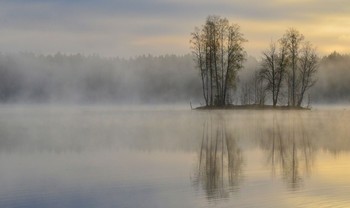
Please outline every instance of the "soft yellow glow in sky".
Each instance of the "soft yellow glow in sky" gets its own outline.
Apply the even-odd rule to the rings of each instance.
[[[206,0],[195,0],[191,1],[179,0],[135,0],[131,1],[89,0],[84,3],[76,1],[17,0],[17,1],[0,1],[0,52],[11,52],[30,51],[42,53],[54,53],[59,51],[63,53],[80,53],[91,54],[96,53],[106,56],[114,56],[129,57],[150,53],[155,55],[170,54],[190,54],[190,34],[196,26],[201,26],[208,15],[218,15],[228,18],[231,22],[239,24],[248,41],[246,48],[249,55],[260,57],[262,52],[268,47],[271,40],[278,40],[288,28],[293,27],[297,29],[319,49],[320,55],[327,55],[335,50],[345,53],[350,53],[350,2],[346,0],[273,0],[220,0],[216,1]]]
[[[326,55],[334,51],[345,53],[350,53],[350,15],[347,17],[339,16],[321,17],[313,18],[309,21],[301,22],[290,20],[276,20],[268,21],[244,20],[239,22],[243,32],[249,41],[246,45],[247,52],[257,57],[260,57],[262,51],[268,47],[271,41],[276,41],[281,38],[286,30],[291,27],[295,28],[301,32],[305,36],[305,40],[310,41],[315,46],[316,46],[320,55]]]

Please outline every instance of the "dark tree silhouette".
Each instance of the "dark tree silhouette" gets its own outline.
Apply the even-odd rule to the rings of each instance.
[[[297,107],[301,107],[305,96],[306,91],[310,89],[316,82],[315,76],[319,65],[316,50],[309,42],[304,41],[304,36],[295,29],[292,28],[288,30],[279,41],[278,45],[275,43],[271,43],[269,48],[263,53],[262,66],[260,72],[260,77],[266,81],[266,90],[271,93],[273,106],[276,106],[280,99],[281,95],[283,95],[283,90],[287,90],[287,102],[288,106]]]
[[[243,43],[247,41],[243,37],[243,35],[240,31],[239,25],[235,24],[230,24],[226,18],[222,18],[218,16],[208,16],[205,24],[200,28],[195,28],[195,31],[191,35],[192,37],[190,41],[193,55],[201,76],[203,95],[206,105],[207,106],[223,106],[230,102],[230,91],[235,89],[238,71],[243,68],[243,62],[245,59],[246,54],[243,47]]]
[[[296,106],[296,101],[297,101],[296,97],[297,89],[297,75],[297,70],[298,66],[299,54],[302,42],[304,40],[304,36],[297,30],[293,28],[289,28],[286,32],[282,38],[281,41],[285,46],[288,50],[291,63],[290,66],[290,70],[288,74],[288,89],[289,94],[288,98],[288,104],[294,106]]]
[[[267,90],[271,92],[272,96],[273,107],[274,106],[276,106],[281,90],[282,86],[282,82],[284,79],[288,62],[287,51],[287,50],[284,44],[281,44],[280,48],[279,49],[277,48],[275,43],[271,43],[269,49],[263,53],[263,60],[261,72],[260,72],[263,79],[267,80]]]
[[[299,97],[297,105],[301,106],[306,91],[316,83],[315,73],[316,74],[318,66],[318,58],[316,53],[316,49],[308,42],[307,41],[301,51],[300,66],[299,70],[300,76],[300,88]]]

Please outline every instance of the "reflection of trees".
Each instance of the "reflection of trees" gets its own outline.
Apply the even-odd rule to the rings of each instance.
[[[309,174],[314,156],[315,150],[315,146],[304,125],[303,119],[297,114],[291,117],[288,122],[285,123],[280,120],[273,114],[272,127],[267,130],[265,135],[260,139],[261,147],[265,150],[268,163],[271,166],[273,177],[276,173],[276,169],[280,170],[283,178],[292,189],[297,189],[301,184],[303,176]]]
[[[198,165],[193,182],[195,186],[203,188],[209,198],[227,198],[230,192],[237,189],[239,184],[242,179],[242,173],[243,159],[242,152],[237,143],[235,136],[226,127],[225,122],[222,118],[215,122],[210,121],[203,124],[203,131],[199,155]]]

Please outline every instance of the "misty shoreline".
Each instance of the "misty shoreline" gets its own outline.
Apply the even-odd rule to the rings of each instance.
[[[264,105],[251,104],[249,105],[234,105],[216,106],[201,106],[193,109],[196,110],[310,110],[312,109],[308,107],[288,106],[282,106]]]
[[[155,56],[141,56],[130,59],[123,59],[117,58],[113,59],[96,56],[85,56],[80,54],[68,55],[58,53],[54,55],[37,55],[30,53],[22,53],[18,54],[0,54],[0,104],[28,103],[34,105],[46,104],[91,105],[105,104],[112,105],[130,105],[184,104],[189,107],[190,100],[194,106],[203,105],[200,79],[191,55],[179,56],[175,55]],[[347,82],[350,78],[350,56],[333,53],[321,59],[319,72],[317,76],[318,81],[310,92],[312,106],[323,104],[346,104],[350,102],[350,86]],[[240,96],[242,87],[260,66],[261,62],[257,59],[250,56],[244,64],[244,68],[239,74],[239,80],[232,104],[240,105]]]

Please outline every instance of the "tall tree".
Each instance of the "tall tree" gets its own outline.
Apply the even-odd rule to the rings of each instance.
[[[266,90],[271,93],[273,106],[276,106],[282,93],[283,96],[283,91],[286,90],[288,97],[288,105],[300,107],[303,101],[305,93],[308,89],[314,85],[316,81],[315,76],[318,66],[318,58],[316,54],[316,49],[308,42],[304,40],[304,36],[294,28],[287,30],[278,43],[271,43],[269,49],[263,52],[262,66],[260,73],[261,78],[265,80],[266,86]]]
[[[236,24],[233,24],[228,27],[227,53],[226,56],[227,56],[226,65],[226,71],[224,84],[224,88],[222,104],[225,104],[226,100],[228,97],[228,90],[230,89],[234,89],[236,84],[236,81],[238,77],[237,72],[243,68],[243,61],[244,61],[246,57],[246,53],[243,47],[243,43],[247,41],[248,40],[244,39],[243,35],[240,31],[240,26]]]
[[[311,43],[307,42],[306,42],[301,51],[300,64],[299,70],[300,76],[300,85],[298,101],[297,106],[301,106],[304,96],[306,91],[316,83],[316,80],[315,75],[317,71],[318,65],[318,57],[316,53],[316,49],[313,47]]]
[[[288,86],[290,94],[290,98],[289,98],[291,103],[287,103],[293,105],[291,106],[296,106],[297,98],[297,75],[297,71],[299,56],[299,54],[304,37],[299,31],[293,28],[289,28],[286,32],[283,37],[282,36],[281,42],[285,44],[285,46],[288,50],[290,58],[291,63],[290,66],[290,71],[288,74]]]
[[[276,77],[278,76],[277,71],[277,58],[276,47],[275,43],[271,43],[270,46],[269,50],[263,52],[263,59],[261,72],[261,76],[266,80],[267,80],[267,88],[270,92],[271,91],[273,102],[273,106],[277,105],[276,104],[275,102],[276,94]]]
[[[260,73],[263,79],[267,80],[267,90],[271,91],[272,96],[273,106],[276,106],[278,101],[282,86],[282,82],[285,76],[288,61],[287,54],[287,50],[283,42],[281,42],[279,50],[276,45],[276,43],[272,43],[271,42],[270,47],[267,51],[263,52],[263,57],[262,68]]]
[[[192,34],[191,32],[192,40],[191,38],[192,48],[192,53],[196,62],[196,67],[199,68],[202,82],[202,90],[204,99],[207,106],[208,106],[208,88],[206,88],[207,82],[206,78],[208,77],[207,71],[205,67],[205,46],[201,40],[201,36],[200,29],[196,27],[194,32]]]
[[[240,27],[236,24],[230,24],[226,18],[222,18],[218,16],[208,16],[205,24],[200,28],[196,28],[191,37],[191,47],[197,67],[200,71],[202,82],[203,96],[207,106],[219,105],[222,106],[228,103],[230,91],[234,89],[235,87],[238,71],[243,68],[243,62],[245,59],[246,54],[243,47],[243,43],[246,41],[240,31]]]

